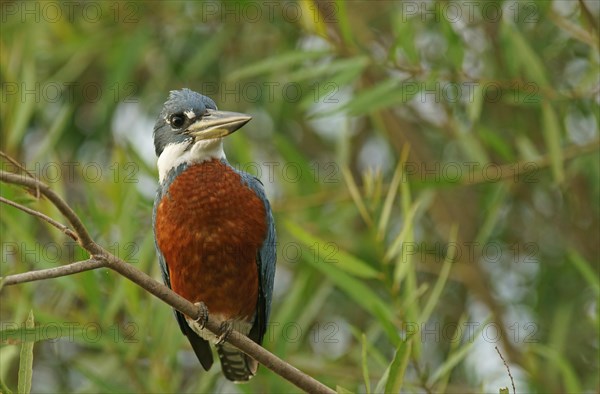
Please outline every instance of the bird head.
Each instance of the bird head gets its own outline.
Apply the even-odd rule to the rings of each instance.
[[[245,114],[218,110],[213,100],[206,96],[185,88],[180,90],[171,91],[168,99],[165,103],[154,127],[154,139],[155,151],[158,158],[159,177],[162,182],[169,171],[183,163],[201,162],[215,158],[220,159],[224,158],[222,139],[235,131],[251,120],[251,116]]]

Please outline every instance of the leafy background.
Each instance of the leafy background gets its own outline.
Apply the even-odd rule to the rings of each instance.
[[[150,223],[157,174],[151,138],[153,122],[170,89],[188,87],[212,96],[222,109],[251,113],[255,119],[225,142],[229,162],[262,178],[274,207],[279,236],[278,267],[271,327],[263,346],[326,384],[356,392],[494,392],[512,385],[496,345],[510,367],[518,392],[598,392],[599,205],[598,110],[599,103],[598,2],[586,1],[431,1],[171,2],[1,3],[1,149],[17,158],[72,204],[98,242],[159,279]],[[31,392],[293,392],[299,390],[264,368],[248,385],[233,385],[223,380],[218,367],[203,373],[167,306],[111,271],[100,270],[57,279],[3,288],[0,297],[0,377],[4,388],[26,390],[31,372]],[[0,224],[2,249],[1,276],[51,267],[86,258],[64,235],[21,212],[2,204]],[[17,188],[2,184],[2,195],[60,218],[47,201],[36,201]],[[31,310],[37,328],[26,335],[25,324]],[[33,343],[33,370],[26,364]],[[3,170],[15,168],[3,161]]]

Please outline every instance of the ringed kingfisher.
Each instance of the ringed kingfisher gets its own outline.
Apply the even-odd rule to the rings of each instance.
[[[258,362],[223,340],[232,327],[261,345],[265,333],[270,312],[276,260],[274,219],[262,183],[252,175],[235,169],[226,160],[223,148],[223,139],[250,121],[251,116],[233,112],[219,111],[214,101],[208,97],[188,89],[171,91],[156,122],[153,134],[160,183],[154,204],[153,225],[157,253],[164,282],[174,291],[199,307],[201,317],[210,313],[210,318],[221,325],[222,335],[215,335],[204,328],[202,319],[195,320],[175,310],[175,315],[182,332],[188,339],[203,368],[208,371],[214,361],[209,342],[215,343],[225,378],[235,382],[245,382],[257,373]]]

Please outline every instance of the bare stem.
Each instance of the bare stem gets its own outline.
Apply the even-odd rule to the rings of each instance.
[[[70,275],[86,271],[104,267],[106,266],[106,262],[102,260],[92,259],[87,259],[89,260],[79,261],[58,267],[47,269],[31,271],[24,273],[10,275],[0,279],[3,286],[7,286],[53,278]]]
[[[95,243],[91,238],[86,228],[72,208],[59,196],[46,185],[36,179],[17,174],[10,173],[5,171],[0,171],[0,180],[7,183],[19,185],[34,189],[39,190],[42,195],[49,199],[52,203],[70,223],[74,231],[77,235],[80,246],[92,254],[104,254],[106,251]]]
[[[513,393],[516,394],[516,392],[514,380],[509,367],[502,354],[497,346],[495,346],[495,349],[499,355],[503,362],[508,372],[508,374],[510,378],[513,390]]]
[[[12,206],[29,214],[37,217],[47,222],[61,231],[71,238],[76,241],[78,240],[77,235],[70,229],[66,226],[58,222],[44,214],[36,210],[27,207],[12,201],[0,196],[0,202]]]
[[[70,223],[81,247],[92,255],[92,259],[73,263],[60,267],[12,275],[0,279],[0,286],[5,286],[68,275],[93,269],[105,267],[112,269],[179,311],[194,319],[199,318],[199,309],[194,304],[178,295],[168,287],[160,283],[141,271],[110,253],[92,240],[83,223],[69,205],[46,185],[36,179],[16,174],[0,171],[0,181],[36,189],[53,203]],[[230,343],[259,362],[269,369],[281,376],[301,389],[311,393],[324,393],[331,394],[336,392],[263,348],[247,337],[234,330],[225,340]],[[59,223],[38,212],[22,206],[7,199],[9,204],[52,224],[63,231]],[[220,335],[220,325],[209,318],[204,327],[216,335]]]

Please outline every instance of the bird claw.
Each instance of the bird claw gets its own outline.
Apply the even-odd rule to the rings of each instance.
[[[209,312],[207,307],[203,302],[199,302],[194,304],[199,307],[198,308],[198,317],[195,321],[199,326],[202,331],[204,329],[209,317]]]
[[[220,334],[215,344],[220,345],[225,342],[225,341],[229,336],[233,330],[233,326],[231,322],[229,321],[225,321],[221,323],[220,328]]]

